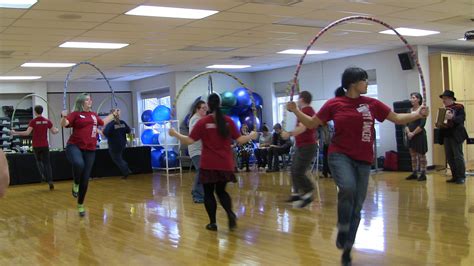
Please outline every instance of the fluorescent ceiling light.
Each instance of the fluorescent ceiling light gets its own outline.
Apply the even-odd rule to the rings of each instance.
[[[305,51],[306,50],[296,49],[288,49],[283,51],[277,52],[280,54],[292,54],[303,55]],[[307,54],[310,55],[319,54],[323,54],[328,53],[328,51],[316,50],[309,50]]]
[[[252,66],[250,65],[211,65],[206,67],[206,68],[219,69],[239,69],[248,68]]]
[[[40,76],[0,76],[0,80],[33,80],[43,78]]]
[[[456,39],[462,41],[468,41],[464,38],[458,38],[460,39]]]
[[[22,67],[36,67],[53,68],[61,68],[70,67],[75,65],[75,63],[25,63],[20,66]]]
[[[153,6],[141,5],[125,13],[127,15],[147,16],[160,17],[174,18],[195,19],[201,19],[210,16],[219,12],[220,11],[209,10],[195,9],[179,8],[167,7]]]
[[[402,35],[409,36],[418,36],[416,37],[422,36],[426,36],[435,34],[439,34],[441,32],[436,31],[424,30],[410,28],[406,28],[400,27],[401,28],[396,28],[396,31]],[[385,30],[378,33],[393,35],[395,35],[395,32],[392,30]]]
[[[0,8],[16,8],[27,9],[29,8],[37,2],[37,0],[0,0]]]
[[[130,44],[122,43],[108,43],[88,42],[66,42],[62,44],[58,47],[67,48],[79,48],[98,49],[119,49],[127,46]]]

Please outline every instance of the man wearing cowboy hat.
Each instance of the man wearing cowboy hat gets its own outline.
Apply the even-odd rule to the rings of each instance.
[[[465,180],[465,166],[462,143],[469,137],[464,126],[465,114],[464,106],[461,104],[455,103],[456,99],[453,91],[445,90],[439,97],[441,98],[446,109],[445,119],[448,121],[440,127],[439,142],[440,144],[444,144],[446,159],[452,171],[452,178],[446,181],[450,183],[464,184]]]

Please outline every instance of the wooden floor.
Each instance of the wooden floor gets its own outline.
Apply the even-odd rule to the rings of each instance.
[[[77,215],[75,202],[71,195],[71,182],[58,182],[55,191],[50,192],[45,184],[23,185],[10,188],[6,198],[0,200],[0,265],[289,265],[339,265],[340,253],[335,246],[336,226],[336,189],[331,179],[319,180],[322,202],[303,209],[295,209],[282,201],[289,195],[290,183],[288,173],[240,173],[239,182],[228,186],[238,218],[238,230],[228,232],[226,218],[221,207],[218,211],[218,233],[203,229],[208,220],[203,204],[193,204],[191,196],[192,173],[167,177],[163,174],[131,176],[127,181],[116,178],[95,179],[91,181],[86,201],[87,216],[82,219]],[[464,185],[445,184],[445,176],[440,173],[429,173],[427,182],[405,181],[406,173],[379,173],[371,176],[369,189],[353,255],[354,265],[474,265],[474,192],[472,179]]]

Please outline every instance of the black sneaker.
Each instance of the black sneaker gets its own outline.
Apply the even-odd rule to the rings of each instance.
[[[414,180],[418,178],[416,173],[413,173],[404,179],[408,180]]]
[[[237,223],[236,222],[237,218],[235,214],[233,212],[230,216],[229,214],[228,220],[229,219],[228,223],[229,229],[230,230],[232,231],[233,230],[237,227]]]
[[[425,181],[427,179],[425,174],[421,174],[418,178],[417,181]]]
[[[49,189],[50,191],[54,190],[54,184],[49,184]]]
[[[289,202],[290,203],[301,200],[301,199],[300,195],[293,195],[289,197],[285,202]]]
[[[217,231],[217,225],[215,223],[211,223],[207,225],[206,224],[206,229],[212,231]]]
[[[343,252],[343,253],[341,257],[341,265],[345,266],[349,266],[352,265],[351,262],[352,261],[350,253],[352,251],[349,249],[345,249]]]
[[[445,181],[448,183],[456,183],[456,179],[454,177],[448,180]]]
[[[300,208],[304,208],[305,207],[313,202],[313,196],[308,197],[310,198],[301,199],[300,201],[295,202],[296,206],[296,207]]]
[[[465,182],[465,178],[459,178],[461,179],[456,179],[455,183],[458,184],[464,184]]]

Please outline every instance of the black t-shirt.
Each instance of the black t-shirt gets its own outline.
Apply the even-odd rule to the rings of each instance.
[[[128,125],[122,120],[120,120],[120,124],[114,121],[110,122],[106,127],[103,132],[106,137],[107,137],[108,141],[109,148],[113,151],[120,151],[124,149],[126,145],[127,140],[126,139],[126,133],[130,133],[130,129]]]

